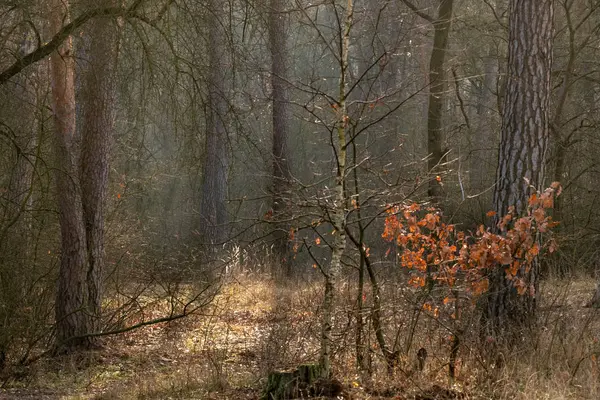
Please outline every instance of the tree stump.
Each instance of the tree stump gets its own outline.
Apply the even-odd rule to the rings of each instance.
[[[289,371],[275,371],[269,374],[266,391],[261,398],[261,400],[281,400],[292,399],[302,397],[308,397],[314,389],[313,386],[317,381],[328,378],[323,376],[323,372],[321,366],[317,364],[303,364],[296,369]]]

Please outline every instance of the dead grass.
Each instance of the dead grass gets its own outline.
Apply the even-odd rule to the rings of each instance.
[[[53,399],[254,399],[259,397],[269,370],[290,367],[318,359],[319,309],[322,290],[319,281],[277,286],[272,280],[241,275],[230,280],[203,315],[194,315],[182,320],[147,327],[105,340],[103,350],[76,357],[42,360],[5,385],[0,392],[0,399],[26,398]],[[552,280],[544,282],[539,333],[522,353],[506,352],[504,369],[497,369],[483,358],[475,334],[466,333],[459,354],[458,377],[451,387],[471,399],[594,399],[600,396],[598,361],[600,354],[600,311],[583,307],[595,285],[588,278],[569,281]],[[443,323],[443,315],[439,320],[421,315],[414,328],[410,350],[400,358],[399,369],[394,376],[388,376],[373,339],[370,343],[373,369],[371,378],[357,374],[355,366],[352,306],[355,295],[351,287],[347,287],[341,296],[336,324],[335,372],[354,399],[409,398],[425,393],[434,385],[449,387],[447,376],[449,332]],[[415,319],[414,307],[409,306],[412,294],[390,279],[384,286],[386,337],[404,350]],[[424,372],[413,373],[414,353],[421,346],[430,352]],[[156,314],[160,313],[161,302],[156,302]]]

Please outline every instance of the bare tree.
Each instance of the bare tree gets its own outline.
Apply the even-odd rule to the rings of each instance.
[[[345,188],[347,171],[346,167],[347,157],[347,130],[349,122],[347,107],[349,65],[348,60],[350,44],[350,36],[353,20],[353,0],[347,0],[347,4],[343,8],[345,13],[343,25],[340,25],[339,53],[337,59],[339,63],[339,81],[337,103],[337,117],[335,129],[338,138],[332,139],[332,143],[336,164],[336,173],[334,191],[332,198],[333,202],[331,209],[331,222],[333,226],[332,251],[330,264],[323,272],[325,276],[325,290],[322,314],[320,363],[326,376],[331,374],[331,353],[333,317],[338,278],[340,274],[342,263],[342,257],[346,248],[346,210],[348,206],[348,200]]]
[[[417,8],[413,3],[407,0],[402,1],[418,15],[432,24],[434,29],[433,47],[431,53],[429,67],[429,96],[427,126],[427,150],[429,155],[428,166],[430,173],[434,176],[440,172],[440,164],[443,160],[445,154],[442,116],[444,100],[444,95],[446,88],[446,67],[445,63],[453,11],[453,0],[439,0],[438,17],[433,17]],[[439,201],[443,195],[442,187],[437,179],[430,179],[428,190],[428,196]]]

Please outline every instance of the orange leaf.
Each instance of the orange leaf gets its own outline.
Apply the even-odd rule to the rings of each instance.
[[[537,256],[539,253],[539,247],[537,243],[535,243],[529,251],[529,253],[533,256]]]
[[[520,263],[519,261],[515,261],[511,264],[510,268],[507,269],[507,271],[512,277],[516,276],[518,271],[520,267]]]
[[[552,196],[548,194],[543,197],[542,206],[544,208],[552,208],[554,207],[554,203],[553,198]]]
[[[488,290],[489,283],[487,279],[484,278],[472,284],[472,290],[475,295],[480,295],[484,293]]]
[[[537,223],[542,223],[545,217],[545,212],[543,208],[538,208],[534,210],[533,213],[534,218]]]
[[[538,197],[536,193],[535,193],[531,195],[529,199],[529,206],[533,206],[537,204],[538,200]]]
[[[412,276],[409,281],[409,284],[415,287],[424,287],[425,285],[425,280],[423,277],[419,276]]]
[[[487,212],[486,215],[488,217],[492,217],[496,215],[496,211],[491,210]]]
[[[428,213],[425,218],[425,219],[427,222],[427,228],[431,230],[433,230],[437,221],[437,219],[435,215],[430,213]]]

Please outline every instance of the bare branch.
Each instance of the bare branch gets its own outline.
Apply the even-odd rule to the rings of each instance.
[[[54,51],[77,29],[93,18],[100,17],[133,16],[135,11],[139,7],[143,0],[136,0],[129,8],[115,7],[102,8],[90,11],[85,13],[66,25],[47,43],[21,58],[8,68],[0,73],[0,85],[4,84],[14,76],[18,74],[27,67],[41,60],[49,55]]]
[[[402,2],[416,14],[427,21],[433,24],[436,20],[431,16],[422,11],[417,7],[409,0],[402,0]]]

